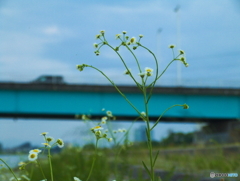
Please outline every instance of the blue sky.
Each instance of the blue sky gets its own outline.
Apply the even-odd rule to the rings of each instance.
[[[94,37],[101,30],[105,30],[108,41],[113,45],[118,45],[115,35],[125,30],[130,37],[143,34],[142,44],[155,52],[159,59],[161,71],[172,58],[171,50],[167,47],[171,44],[178,44],[177,48],[183,49],[186,53],[187,60],[190,66],[186,69],[182,64],[180,77],[182,85],[221,86],[239,86],[240,76],[240,21],[240,4],[238,0],[172,0],[126,1],[128,0],[116,1],[105,0],[59,1],[55,0],[49,1],[32,1],[28,0],[16,1],[1,0],[0,5],[0,81],[15,81],[28,82],[43,74],[54,75],[63,75],[67,83],[86,83],[91,84],[108,82],[95,71],[90,69],[82,72],[77,72],[75,65],[84,63],[94,65],[102,70],[117,83],[126,84],[132,83],[122,75],[124,68],[116,55],[105,46],[101,51],[101,55],[97,57],[94,53],[93,43],[98,41]],[[41,131],[48,131],[62,136],[71,130],[66,124],[71,124],[62,122],[61,131],[57,132],[54,128],[58,122],[36,122],[20,121],[16,122],[4,119],[0,121],[1,126],[0,137],[8,139],[6,129],[19,134],[23,132],[27,136],[26,128],[32,127],[37,136]],[[177,63],[171,66],[158,85],[176,85],[177,79]],[[154,61],[149,53],[139,49],[136,53],[143,67],[154,67]],[[135,71],[136,66],[132,58],[127,52],[121,48],[120,52],[124,57],[130,68]],[[196,126],[186,129],[186,125],[170,125],[162,128],[162,136],[167,129],[182,130],[194,130]],[[12,141],[7,141],[3,144],[14,143],[16,135],[12,133]],[[177,13],[172,10],[179,4],[181,9]],[[42,125],[48,125],[50,129],[40,129]],[[71,123],[73,129],[80,122]],[[160,27],[162,29],[161,33],[156,33]]]
[[[80,74],[76,69],[74,65],[84,63],[91,64],[98,67],[118,82],[124,68],[116,55],[107,48],[103,48],[99,57],[95,56],[92,44],[96,42],[95,36],[101,30],[105,30],[108,41],[114,45],[120,43],[115,39],[115,35],[125,30],[130,37],[144,34],[142,44],[148,47],[159,56],[160,65],[163,69],[172,58],[168,45],[177,44],[180,39],[180,48],[186,51],[189,68],[181,67],[181,76],[182,82],[198,82],[207,85],[222,83],[236,82],[240,80],[239,68],[240,64],[239,56],[240,52],[240,23],[236,20],[240,18],[240,3],[236,0],[220,0],[216,1],[198,0],[186,1],[176,0],[168,1],[164,0],[160,1],[111,1],[107,0],[99,1],[34,1],[25,0],[21,1],[1,1],[0,8],[1,39],[0,50],[0,81],[30,81],[43,74],[63,75],[67,82],[80,83],[86,83],[107,82],[96,72],[90,69]],[[161,81],[176,85],[177,65],[173,64]],[[139,50],[137,54],[140,58],[142,66],[155,66],[151,56],[147,51]],[[132,58],[126,51],[120,50],[122,54],[129,63],[129,67],[136,68]],[[177,14],[173,10],[177,5],[181,5],[178,14],[181,26],[177,26]],[[157,37],[157,31],[160,27],[162,31]],[[121,79],[121,83],[126,83],[130,81]],[[180,27],[179,35],[177,37],[177,27]]]

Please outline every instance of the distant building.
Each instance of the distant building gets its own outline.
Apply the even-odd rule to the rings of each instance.
[[[223,130],[216,132],[212,132],[205,129],[203,129],[200,131],[194,133],[194,143],[207,143],[211,141],[211,140],[216,142],[218,143],[222,143],[239,142],[240,140],[240,122],[238,121],[235,121],[231,122],[226,122]],[[218,125],[217,121],[215,124],[216,125]]]
[[[135,129],[134,134],[134,138],[135,142],[143,142],[147,141],[146,130],[146,126],[144,125],[143,125],[139,126],[139,127]],[[155,140],[153,139],[154,131],[154,130],[152,130],[151,133],[152,140]]]

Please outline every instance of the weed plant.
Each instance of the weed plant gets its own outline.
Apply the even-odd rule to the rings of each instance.
[[[95,135],[95,143],[94,150],[83,154],[84,150],[68,149],[59,155],[52,155],[51,150],[54,146],[63,147],[65,143],[60,138],[55,141],[54,137],[47,136],[47,132],[42,133],[41,135],[44,139],[43,147],[36,149],[30,150],[28,158],[29,162],[20,164],[20,169],[25,171],[26,175],[17,176],[4,160],[0,159],[12,175],[13,176],[10,181],[28,180],[55,181],[68,181],[72,180],[77,181],[82,181],[78,178],[84,179],[84,181],[96,180],[107,181],[111,177],[110,173],[115,173],[114,177],[119,179],[117,181],[123,180],[125,172],[123,173],[118,171],[118,164],[110,168],[108,161],[109,156],[106,152],[102,152],[98,147],[99,142],[103,140],[114,142],[114,163],[118,163],[119,156],[127,153],[123,150],[126,148],[126,144],[121,146],[121,142],[117,142],[115,137],[112,131],[108,133],[104,130],[103,126],[107,121],[114,117],[110,111],[107,111],[107,117],[103,117],[100,123],[89,130]],[[162,72],[160,72],[157,58],[152,51],[140,43],[140,42],[144,35],[139,35],[138,41],[135,37],[129,38],[126,31],[123,31],[122,34],[117,34],[116,37],[120,42],[119,46],[114,47],[107,42],[105,35],[105,31],[100,31],[100,34],[96,35],[96,38],[101,42],[93,44],[96,49],[95,54],[99,56],[101,47],[106,46],[108,47],[118,55],[125,69],[124,74],[131,78],[143,96],[144,111],[139,110],[118,87],[104,72],[93,66],[85,64],[77,65],[77,70],[82,71],[87,67],[92,68],[101,73],[115,88],[118,92],[129,104],[137,114],[137,119],[140,118],[145,122],[146,126],[147,147],[148,153],[146,159],[140,159],[148,176],[147,178],[142,171],[142,175],[138,175],[137,180],[142,180],[161,181],[160,177],[155,175],[156,162],[159,156],[159,150],[154,153],[151,132],[157,125],[164,114],[171,108],[179,106],[185,109],[190,107],[186,104],[177,104],[170,107],[165,110],[152,125],[150,124],[149,113],[149,103],[156,83],[161,77],[172,63],[176,61],[181,61],[187,68],[188,66],[185,57],[185,52],[181,49],[175,57],[174,45],[168,46],[172,50],[173,58]],[[155,63],[155,75],[153,69],[149,67],[142,68],[134,51],[141,48],[149,52],[152,56]],[[119,48],[125,48],[133,57],[136,64],[136,68],[139,73],[135,76],[133,72],[129,67],[119,52]],[[45,152],[48,157],[40,161],[37,157],[41,157]],[[126,133],[126,137],[129,130],[121,131]],[[118,178],[119,173],[123,176]],[[120,171],[125,171],[122,167]],[[123,161],[127,161],[124,157]],[[127,180],[134,180],[130,178]]]
[[[105,35],[105,31],[101,30],[99,34],[96,35],[97,40],[99,40],[99,43],[94,43],[94,47],[96,48],[95,54],[100,56],[100,49],[104,46],[108,47],[117,54],[121,61],[125,70],[124,74],[130,77],[133,81],[142,94],[143,98],[144,111],[139,110],[127,97],[109,77],[102,71],[96,67],[88,64],[77,65],[77,70],[82,71],[88,67],[94,69],[100,73],[114,86],[117,91],[129,104],[136,112],[141,119],[146,123],[146,129],[147,145],[149,152],[149,163],[150,164],[146,165],[146,161],[142,161],[143,166],[148,174],[151,181],[161,180],[161,178],[155,176],[154,168],[159,152],[153,155],[153,148],[152,144],[151,131],[156,127],[164,113],[166,113],[170,109],[177,106],[182,106],[185,110],[190,107],[186,104],[177,104],[170,107],[165,110],[158,118],[153,125],[150,125],[149,112],[149,102],[152,96],[152,93],[156,83],[161,77],[172,63],[176,61],[181,61],[187,68],[188,66],[185,57],[185,53],[183,50],[179,50],[178,54],[176,56],[174,50],[175,45],[170,45],[169,48],[172,49],[173,58],[166,67],[160,74],[159,69],[159,64],[157,59],[154,53],[140,42],[144,35],[139,35],[138,41],[135,37],[130,38],[125,30],[121,34],[117,34],[116,37],[120,42],[118,46],[114,47],[110,44],[108,42]],[[152,56],[155,63],[155,68],[156,72],[154,76],[154,70],[149,67],[141,67],[140,63],[134,51],[141,48],[149,52]],[[125,48],[133,57],[136,63],[136,68],[139,72],[137,76],[133,72],[128,66],[127,63],[119,52],[120,48]],[[153,77],[153,80],[149,79],[149,77]],[[140,81],[137,79],[140,78]]]

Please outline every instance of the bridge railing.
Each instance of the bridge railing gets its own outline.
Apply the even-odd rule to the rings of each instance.
[[[159,80],[156,84],[156,86],[177,87],[186,87],[207,88],[235,88],[239,89],[240,87],[240,80],[232,80],[212,79],[181,79],[180,81],[173,78],[164,78]],[[110,84],[104,77],[100,76],[92,75],[88,75],[80,74],[80,76],[72,76],[74,75],[68,76],[64,76],[64,82],[67,84],[76,84],[101,85],[110,85]],[[111,76],[110,79],[114,81],[115,84],[120,85],[134,85],[134,82],[130,79],[125,78],[127,77],[117,76]],[[9,82],[14,83],[29,83],[34,82],[32,81],[36,79],[32,79],[26,78],[28,79],[20,80],[15,79],[1,80],[0,78],[0,82],[9,83]]]

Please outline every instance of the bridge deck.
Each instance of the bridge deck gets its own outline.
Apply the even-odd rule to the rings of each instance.
[[[125,100],[118,94],[114,87],[110,86],[88,85],[53,84],[40,84],[18,83],[0,83],[0,98],[1,102],[0,109],[0,117],[30,117],[53,118],[74,118],[76,114],[90,114],[94,117],[99,117],[105,114],[100,110],[103,108],[110,110],[120,119],[132,119],[138,116],[133,108],[127,104]],[[156,87],[152,98],[149,104],[150,115],[151,119],[155,119],[167,108],[175,104],[182,104],[186,103],[191,107],[187,111],[179,107],[174,108],[166,113],[164,117],[165,120],[178,121],[194,121],[235,120],[240,118],[240,89],[222,89],[200,88],[172,87]],[[144,111],[143,102],[143,98],[140,92],[136,87],[126,86],[119,86],[119,88],[140,111]]]

